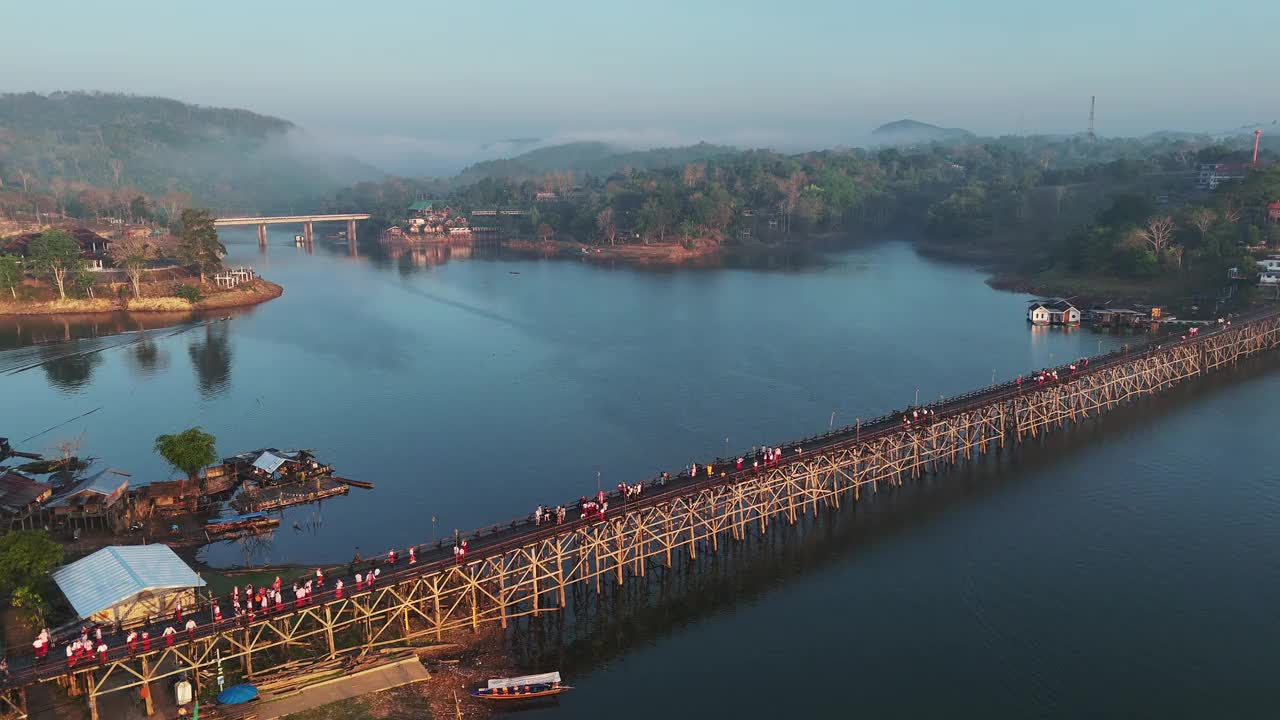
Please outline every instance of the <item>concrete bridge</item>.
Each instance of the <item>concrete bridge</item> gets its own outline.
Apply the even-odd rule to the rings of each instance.
[[[1272,307],[1181,339],[1155,338],[1155,344],[1089,358],[1089,362],[1055,368],[1059,379],[1043,382],[1018,379],[925,406],[927,419],[905,425],[901,412],[780,445],[781,457],[767,462],[758,455],[721,459],[662,478],[643,480],[643,493],[627,499],[610,492],[605,514],[580,514],[575,500],[564,504],[571,512],[563,523],[520,518],[467,532],[470,550],[460,559],[443,540],[415,546],[417,563],[409,564],[405,550],[394,564],[382,556],[327,570],[328,581],[307,604],[215,621],[209,603],[188,613],[199,625],[174,644],[133,651],[116,633],[106,636],[107,652],[69,667],[58,644],[40,664],[28,654],[10,657],[11,676],[3,683],[0,703],[26,718],[26,688],[40,682],[57,682],[73,696],[85,698],[96,720],[98,696],[144,686],[191,671],[196,687],[212,682],[222,663],[235,663],[246,679],[300,663],[376,653],[381,649],[443,640],[446,633],[477,631],[485,624],[506,628],[514,619],[576,615],[578,601],[592,604],[625,584],[644,593],[697,564],[699,556],[729,551],[778,522],[794,525],[807,515],[857,502],[863,492],[885,492],[918,478],[1093,418],[1280,347],[1280,307]],[[351,576],[377,566],[381,573],[375,584],[357,585]]]
[[[347,222],[347,237],[349,242],[354,242],[356,238],[356,221],[369,219],[370,215],[366,213],[348,213],[346,214],[323,214],[255,217],[251,216],[217,218],[214,222],[215,227],[248,226],[257,224],[259,244],[264,247],[267,243],[267,225],[282,224],[302,224],[304,240],[308,245],[313,242],[313,224],[317,222]]]

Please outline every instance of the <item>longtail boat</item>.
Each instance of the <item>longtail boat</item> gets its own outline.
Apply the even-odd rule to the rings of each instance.
[[[351,479],[335,475],[331,475],[331,479],[339,483],[353,487],[364,489],[373,489],[374,485],[372,482]]]
[[[206,524],[204,529],[209,536],[213,536],[236,531],[265,529],[278,526],[281,521],[277,518],[269,517],[264,511],[210,520]]]
[[[556,696],[573,688],[562,684],[559,672],[540,674],[507,678],[490,679],[486,687],[469,691],[471,696],[487,700],[504,701],[526,700]]]

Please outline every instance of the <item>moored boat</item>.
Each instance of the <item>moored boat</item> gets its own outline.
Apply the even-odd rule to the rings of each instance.
[[[210,536],[231,532],[249,530],[268,529],[279,525],[279,519],[268,517],[264,511],[229,517],[210,520],[206,523],[205,530]]]
[[[489,679],[487,687],[471,690],[470,694],[474,697],[490,700],[508,701],[552,697],[574,688],[562,684],[559,672],[540,674],[507,678]]]

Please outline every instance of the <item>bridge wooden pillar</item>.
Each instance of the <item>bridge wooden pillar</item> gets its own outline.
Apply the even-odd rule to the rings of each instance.
[[[258,239],[260,247],[267,247],[267,228],[266,224],[258,224]]]

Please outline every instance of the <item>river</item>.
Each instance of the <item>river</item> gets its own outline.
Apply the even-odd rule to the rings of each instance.
[[[991,290],[975,270],[920,258],[906,243],[890,242],[852,249],[800,268],[642,271],[596,267],[575,262],[458,258],[439,264],[319,243],[314,255],[281,244],[260,255],[251,233],[225,233],[232,263],[248,263],[285,288],[285,296],[256,308],[138,333],[128,318],[72,323],[0,320],[0,380],[7,433],[22,450],[53,451],[63,439],[141,482],[173,476],[150,448],[152,437],[197,423],[216,435],[225,455],[263,446],[312,448],[345,476],[376,482],[376,489],[289,511],[271,543],[252,549],[254,562],[335,562],[485,525],[678,466],[856,421],[1134,341],[1084,330],[1027,328],[1024,296]],[[823,541],[682,609],[590,636],[563,651],[576,690],[553,711],[557,717],[741,716],[918,717],[945,712],[996,717],[1258,716],[1272,706],[1271,675],[1279,658],[1280,545],[1275,521],[1280,495],[1268,440],[1280,419],[1280,377],[1269,360],[904,493],[903,500],[823,519]],[[201,559],[215,566],[242,562],[251,548],[227,544],[204,549]]]

